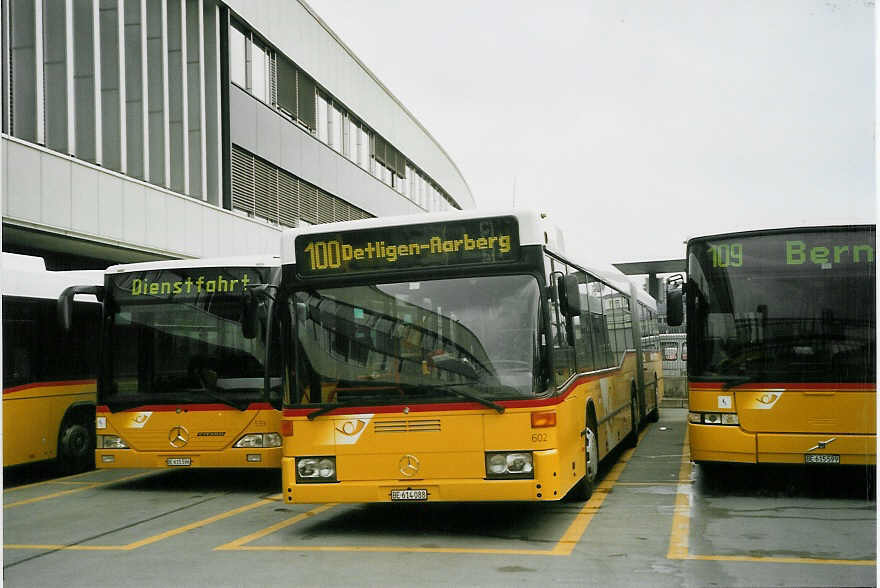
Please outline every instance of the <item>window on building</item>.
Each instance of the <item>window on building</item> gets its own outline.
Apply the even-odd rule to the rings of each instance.
[[[244,28],[237,21],[232,21],[229,36],[229,55],[230,77],[231,81],[238,85],[243,89],[247,89],[246,46],[246,34]]]
[[[268,64],[266,47],[255,39],[252,43],[251,76],[251,86],[250,91],[254,96],[264,102],[267,102],[268,91],[267,76]]]

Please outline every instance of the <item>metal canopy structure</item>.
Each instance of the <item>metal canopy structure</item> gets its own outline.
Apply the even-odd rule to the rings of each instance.
[[[619,263],[613,264],[614,267],[626,275],[648,275],[648,292],[656,300],[660,301],[660,285],[657,276],[659,274],[682,272],[686,271],[686,259],[671,260],[646,261]]]

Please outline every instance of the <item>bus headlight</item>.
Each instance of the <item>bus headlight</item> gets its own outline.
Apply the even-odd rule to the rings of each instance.
[[[336,466],[335,457],[301,457],[296,459],[295,465],[297,482],[308,483],[317,483],[336,482]]]
[[[126,449],[130,447],[118,436],[111,435],[98,435],[96,441],[97,447],[101,449]]]
[[[533,454],[530,452],[487,452],[485,457],[487,478],[492,479],[534,479]]]
[[[281,447],[281,436],[277,433],[258,433],[256,434],[249,434],[245,435],[235,443],[234,448],[262,448]]]
[[[695,424],[718,425],[739,425],[738,416],[734,413],[709,413],[689,412],[688,417],[688,422]]]

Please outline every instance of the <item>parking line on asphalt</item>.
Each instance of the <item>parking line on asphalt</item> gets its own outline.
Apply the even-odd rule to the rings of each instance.
[[[583,506],[558,542],[551,550],[435,547],[357,546],[253,546],[247,544],[328,510],[337,504],[325,504],[264,529],[217,547],[215,550],[232,551],[293,551],[326,552],[442,553],[512,555],[569,556],[585,533],[591,521],[614,486],[630,459],[636,448],[632,448],[625,451],[594,491],[592,496]],[[641,441],[649,430],[650,425],[641,432],[639,439]]]
[[[692,468],[688,436],[685,432],[679,476],[678,489],[673,515],[667,559],[676,560],[741,562],[756,563],[780,563],[867,566],[876,566],[876,560],[854,560],[809,558],[711,555],[691,554],[689,548],[689,539],[692,499]]]
[[[3,493],[5,494],[24,489],[31,488],[44,485],[64,483],[67,481],[93,474],[100,470],[91,470],[89,471],[64,477],[51,479],[33,483],[18,486],[10,488],[4,488]]]
[[[115,546],[109,545],[87,545],[33,544],[4,544],[3,549],[31,550],[72,551],[129,551],[155,543],[191,530],[199,528],[223,519],[266,505],[275,503],[279,500],[280,494],[275,496],[265,498],[255,502],[183,526],[124,545]]]
[[[151,471],[147,471],[108,481],[97,482],[85,484],[72,489],[64,490],[48,494],[41,496],[9,503],[3,505],[4,509],[30,504],[91,489],[121,482],[127,481],[155,473]]]

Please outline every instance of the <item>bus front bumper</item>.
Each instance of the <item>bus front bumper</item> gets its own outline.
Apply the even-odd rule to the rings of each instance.
[[[554,450],[534,452],[536,479],[436,478],[429,478],[418,480],[348,480],[332,483],[295,483],[295,458],[288,457],[282,458],[282,473],[284,501],[288,503],[368,503],[405,501],[419,502],[550,501],[557,501],[563,498],[569,488],[561,486],[575,480],[561,481],[558,453]],[[400,494],[400,490],[412,490],[417,492]],[[539,476],[542,471],[547,472],[546,476]]]
[[[135,451],[130,449],[98,449],[95,453],[95,464],[98,469],[136,468],[159,469],[216,468],[279,468],[281,461],[281,447],[275,448],[238,448],[221,451],[183,453]]]
[[[848,465],[876,465],[876,435],[838,435],[822,433],[814,434],[749,433],[736,426],[703,425],[688,423],[691,460],[697,462],[771,463],[786,464],[808,464],[810,459],[817,463]],[[823,455],[827,458],[812,458],[807,455]]]

